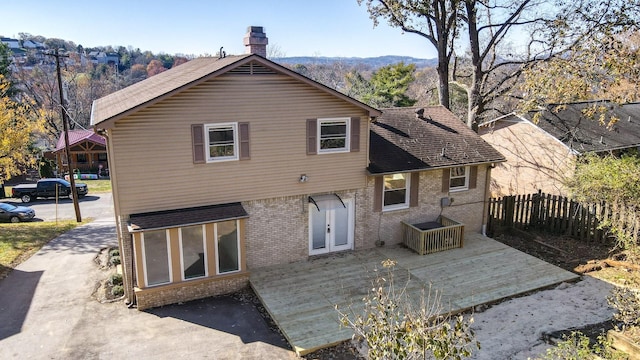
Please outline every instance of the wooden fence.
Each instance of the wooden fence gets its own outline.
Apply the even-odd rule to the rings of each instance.
[[[568,235],[589,242],[602,242],[609,241],[612,237],[606,226],[600,226],[605,222],[622,222],[625,232],[637,241],[640,228],[640,214],[627,208],[603,203],[595,204],[582,204],[565,197],[538,192],[533,194],[510,196],[490,199],[489,206],[488,232],[493,233],[501,228],[514,228],[524,230],[533,229],[552,233]]]

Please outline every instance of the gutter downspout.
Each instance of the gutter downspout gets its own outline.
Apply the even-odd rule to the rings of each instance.
[[[482,225],[482,235],[486,237],[487,236],[486,232],[487,228],[488,216],[488,210],[490,195],[491,169],[496,165],[492,163],[486,167],[485,189],[484,196],[483,214]]]

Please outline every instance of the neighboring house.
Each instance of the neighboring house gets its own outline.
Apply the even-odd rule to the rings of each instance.
[[[25,40],[23,43],[23,47],[29,49],[44,49],[45,47],[45,45],[43,43],[31,40]]]
[[[104,137],[93,132],[95,131],[78,129],[69,131],[69,143],[71,159],[73,169],[78,169],[82,172],[88,172],[103,175],[108,175],[109,164],[107,158],[106,141]],[[57,142],[56,148],[53,151],[58,169],[62,172],[68,172],[67,160],[65,148],[65,141],[64,132],[62,132]]]
[[[401,220],[412,222],[432,221],[442,214],[464,223],[466,231],[482,231],[491,165],[505,159],[445,108],[377,110],[255,54],[217,58],[197,58],[93,102],[92,125],[107,137],[118,239],[122,256],[126,296],[141,309],[235,291],[247,285],[250,269],[302,260],[313,255],[401,243]],[[251,27],[244,44],[263,54],[266,41],[261,27]]]
[[[93,51],[88,54],[88,57],[93,64],[100,64],[119,65],[119,53],[107,53],[100,51]]]
[[[5,37],[0,37],[0,42],[7,44],[10,49],[20,49],[20,44],[18,39],[9,38]]]
[[[610,128],[600,123],[598,119],[590,119],[584,115],[583,110],[593,105],[593,101],[567,104],[565,109],[558,112],[546,110],[542,112],[537,125],[532,122],[533,112],[523,116],[510,114],[482,124],[479,130],[480,136],[507,157],[507,162],[499,164],[492,172],[492,193],[497,196],[532,193],[540,190],[550,194],[569,195],[565,183],[574,173],[576,160],[580,155],[591,152],[598,153],[617,153],[631,149],[637,149],[640,144],[640,102],[620,105],[601,100],[597,105],[608,107],[602,120],[606,123],[613,117],[619,120]]]

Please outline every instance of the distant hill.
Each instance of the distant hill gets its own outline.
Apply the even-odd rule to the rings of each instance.
[[[385,66],[403,62],[406,64],[415,64],[416,68],[435,67],[437,66],[437,59],[423,59],[406,56],[401,56],[387,55],[386,56],[363,58],[357,57],[314,57],[310,56],[274,58],[270,59],[281,64],[289,64],[293,65],[298,64],[306,65],[315,64],[331,64],[337,62],[341,62],[349,66],[364,65],[376,69]]]

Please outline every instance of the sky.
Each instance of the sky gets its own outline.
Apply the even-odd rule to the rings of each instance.
[[[381,23],[375,29],[364,4],[360,5],[354,0],[153,0],[112,0],[104,1],[82,0],[2,0],[3,8],[10,9],[10,13],[5,13],[0,22],[0,36],[18,38],[20,32],[49,38],[60,38],[86,47],[107,46],[129,46],[158,53],[194,55],[215,54],[221,46],[229,55],[245,53],[242,41],[248,26],[263,26],[271,46],[285,56],[372,57],[387,55],[411,56],[418,58],[436,58],[435,48],[425,39],[415,34],[403,34],[401,30]]]

